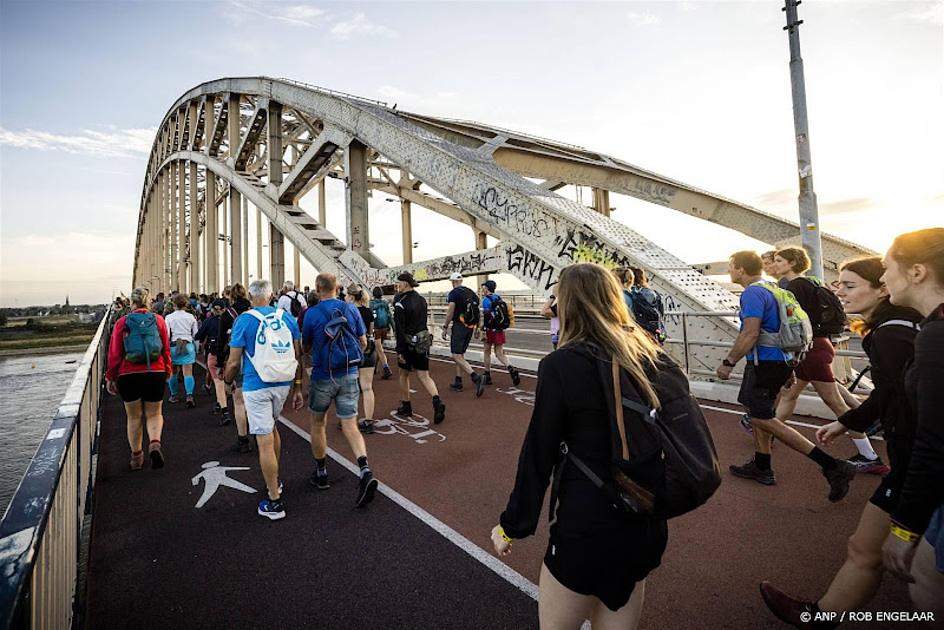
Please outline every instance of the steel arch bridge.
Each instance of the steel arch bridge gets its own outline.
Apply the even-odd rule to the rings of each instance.
[[[468,276],[508,272],[539,292],[548,292],[562,268],[578,260],[644,267],[653,286],[671,299],[672,309],[696,312],[733,310],[738,302],[730,292],[625,225],[610,218],[609,192],[622,193],[722,225],[774,245],[799,242],[800,226],[754,208],[726,199],[596,152],[487,125],[402,112],[383,103],[283,79],[252,77],[216,79],[189,90],[170,107],[162,122],[151,151],[142,192],[135,251],[133,282],[156,290],[215,291],[225,282],[248,280],[248,205],[255,206],[268,223],[269,268],[264,272],[277,287],[285,278],[285,238],[294,246],[296,277],[301,255],[319,271],[335,271],[342,280],[389,288],[398,273],[408,269],[420,280],[440,280],[457,270]],[[424,262],[412,262],[411,209],[413,203],[470,226],[475,235],[476,249]],[[371,252],[368,195],[374,189],[401,200],[404,265],[388,267]],[[343,242],[325,228],[325,178],[344,181],[347,233]],[[699,317],[690,328],[703,340],[729,342],[737,335],[734,320],[724,317]],[[834,271],[842,259],[873,252],[849,242],[824,234],[824,263]],[[567,185],[587,186],[593,190],[593,209],[554,192]],[[693,367],[715,367],[723,350],[706,346],[692,352]],[[298,205],[302,197],[317,189],[319,217],[312,217]],[[261,271],[262,231],[256,223],[257,271]],[[672,319],[669,332],[680,336],[678,319]],[[489,248],[489,235],[498,241]]]

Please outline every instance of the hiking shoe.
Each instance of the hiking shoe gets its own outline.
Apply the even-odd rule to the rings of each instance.
[[[232,419],[228,410],[229,409],[223,409],[220,415],[219,422],[220,426],[224,426],[229,425]]]
[[[328,475],[326,470],[323,474],[319,474],[317,467],[309,479],[311,485],[320,490],[326,490],[330,488],[330,484]]]
[[[158,441],[152,441],[149,445],[149,456],[152,469],[159,469],[163,467],[165,463],[161,447],[161,443]]]
[[[739,477],[754,480],[764,485],[776,485],[776,480],[772,470],[762,470],[758,468],[753,458],[741,466],[735,465],[730,465],[729,469],[731,473]]]
[[[484,374],[484,381],[486,385],[492,385],[493,383],[491,376],[490,371],[485,371]]]
[[[361,433],[366,434],[372,434],[374,431],[374,427],[375,421],[370,419],[365,419],[358,421],[358,428]]]
[[[392,372],[389,367],[390,366],[384,366],[383,368],[383,372],[382,379],[385,380],[389,380],[392,376]]]
[[[771,612],[780,620],[797,628],[832,628],[839,625],[823,621],[818,621],[814,624],[812,620],[815,614],[814,603],[793,597],[777,589],[766,580],[760,583],[760,592],[765,603]]]
[[[873,460],[868,458],[861,454],[857,454],[845,461],[847,461],[855,466],[857,473],[881,475],[889,474],[891,467],[884,463],[880,457]]]
[[[376,490],[378,486],[378,482],[369,470],[361,476],[358,485],[356,499],[356,507],[363,507],[372,501]]]
[[[180,399],[175,395],[169,396],[168,403],[173,404],[180,402]]]
[[[216,402],[212,411],[212,415],[217,415],[221,413],[223,408],[222,408],[218,402]]]
[[[143,450],[136,453],[138,454],[132,453],[132,454],[129,466],[132,471],[142,470],[144,462],[144,454]]]
[[[445,416],[446,405],[439,400],[438,404],[434,404],[434,424],[439,424],[444,420]]]
[[[237,440],[236,451],[240,453],[248,453],[252,452],[252,444],[248,436],[243,437],[238,437]]]
[[[188,395],[186,398],[186,404],[187,408],[193,408],[195,407],[195,403],[194,399],[192,395]]]
[[[475,397],[481,397],[485,389],[485,383],[483,378],[479,374],[473,373],[471,379],[475,385]]]
[[[739,423],[742,429],[748,434],[752,434],[753,432],[752,420],[750,415],[746,413],[743,413],[739,420]]]
[[[273,500],[266,498],[259,502],[257,513],[271,520],[279,520],[285,517],[284,505],[282,499]]]
[[[449,384],[448,388],[452,391],[459,392],[463,391],[464,387],[461,381],[459,381]]]
[[[518,386],[521,381],[520,375],[518,369],[512,366],[508,366],[508,371],[511,377],[514,386]]]
[[[410,403],[402,403],[397,409],[395,413],[399,416],[409,417],[412,416],[412,408]]]
[[[835,468],[822,470],[823,475],[829,483],[830,490],[828,497],[830,502],[837,502],[844,498],[848,492],[850,482],[855,476],[857,470],[856,466],[844,460],[837,460]]]
[[[209,383],[205,383],[203,386],[203,390],[208,396],[213,390],[213,386]]]

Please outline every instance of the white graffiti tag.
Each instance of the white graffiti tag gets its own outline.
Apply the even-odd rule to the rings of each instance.
[[[204,480],[204,490],[202,495],[195,506],[198,509],[203,507],[215,493],[220,486],[225,486],[248,493],[255,493],[256,490],[238,481],[227,476],[227,472],[233,470],[250,470],[250,467],[234,467],[220,466],[218,461],[210,461],[202,465],[203,471],[192,478],[192,486],[198,485],[200,480]]]
[[[431,440],[441,442],[447,440],[445,436],[429,428],[430,420],[416,413],[409,417],[398,415],[395,410],[390,412],[389,418],[377,420],[374,426],[374,434],[393,435],[398,434],[410,437],[418,444],[424,444]]]

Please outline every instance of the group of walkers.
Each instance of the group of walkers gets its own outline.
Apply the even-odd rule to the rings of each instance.
[[[787,247],[766,258],[745,250],[730,256],[731,281],[741,285],[740,333],[716,374],[726,381],[741,360],[746,360],[738,399],[747,411],[741,423],[752,435],[754,454],[745,464],[730,467],[731,474],[770,486],[777,484],[770,457],[774,438],[818,465],[832,502],[843,500],[857,471],[884,475],[849,541],[847,558],[824,595],[814,601],[791,597],[766,581],[759,586],[764,601],[780,619],[797,627],[835,627],[816,613],[855,610],[872,600],[886,571],[908,582],[916,608],[944,615],[944,344],[944,227],[899,235],[884,258],[868,257],[843,263],[836,293],[804,274],[810,266],[804,250]],[[686,376],[661,347],[666,340],[661,299],[647,284],[643,270],[609,270],[593,263],[578,263],[565,268],[541,312],[551,321],[554,350],[540,362],[533,410],[508,504],[491,533],[495,552],[507,556],[515,542],[536,532],[546,492],[551,485],[550,536],[540,575],[539,613],[541,628],[575,628],[589,617],[595,628],[635,628],[642,610],[647,575],[661,563],[668,537],[667,520],[702,505],[722,481],[706,420],[690,392]],[[151,466],[163,466],[161,405],[165,381],[180,364],[187,396],[192,396],[192,375],[184,370],[194,340],[213,344],[207,372],[222,379],[221,416],[229,418],[225,395],[232,390],[237,426],[243,413],[247,430],[238,429],[238,446],[255,437],[268,494],[257,511],[271,520],[285,517],[278,471],[280,444],[277,423],[283,404],[303,407],[307,360],[311,365],[308,405],[311,412],[312,486],[328,489],[326,414],[332,402],[360,470],[356,505],[368,504],[377,489],[362,434],[372,431],[374,374],[391,377],[382,342],[395,331],[400,401],[396,415],[412,416],[412,373],[432,399],[434,423],[444,421],[446,407],[429,372],[428,308],[411,273],[399,274],[392,309],[377,289],[370,300],[362,286],[348,286],[344,302],[335,276],[323,272],[311,294],[302,296],[287,284],[274,307],[270,284],[262,279],[210,303],[202,327],[179,314],[165,320],[150,313],[147,290],[134,289],[131,311],[116,322],[109,352],[107,387],[125,401],[132,469],[141,469],[145,459],[141,418],[145,418]],[[515,317],[490,280],[473,292],[453,273],[444,330],[457,371],[450,389],[461,393],[467,375],[478,398],[490,380],[491,352],[517,386],[521,376],[504,353],[505,333]],[[835,352],[831,338],[842,331],[848,314],[869,358],[873,388],[863,402],[837,384],[831,365]],[[813,443],[785,422],[809,383],[838,418],[818,430]],[[833,457],[822,448],[848,433],[858,452],[848,460]],[[473,336],[483,337],[484,371],[478,372],[464,357]],[[881,461],[866,436],[881,429],[889,461]],[[190,300],[176,297],[174,313],[186,312]],[[364,398],[365,419],[358,421],[359,399]]]

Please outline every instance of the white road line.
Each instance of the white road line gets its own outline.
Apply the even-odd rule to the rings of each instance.
[[[443,363],[454,364],[454,361],[451,359],[443,359],[431,356],[429,358],[430,361],[435,361]],[[529,378],[537,380],[537,374],[532,374],[519,370],[520,376]],[[505,368],[498,362],[498,369],[504,370]],[[470,364],[479,364],[482,362],[469,361]],[[495,368],[495,365],[491,366]]]
[[[379,483],[377,490],[430,527],[472,557],[536,601],[538,600],[538,586],[517,572],[490,553],[484,550],[413,502],[383,483]],[[326,452],[332,459],[355,475],[359,475],[359,467],[329,447]],[[310,443],[311,436],[284,416],[280,416],[281,423]]]
[[[722,412],[740,416],[744,413],[743,411],[730,409],[707,405],[701,404],[699,405],[704,409]],[[821,425],[790,420],[789,420],[785,423],[791,425],[814,429],[818,429],[826,425]],[[870,436],[870,440],[884,441],[882,437],[874,436]]]

